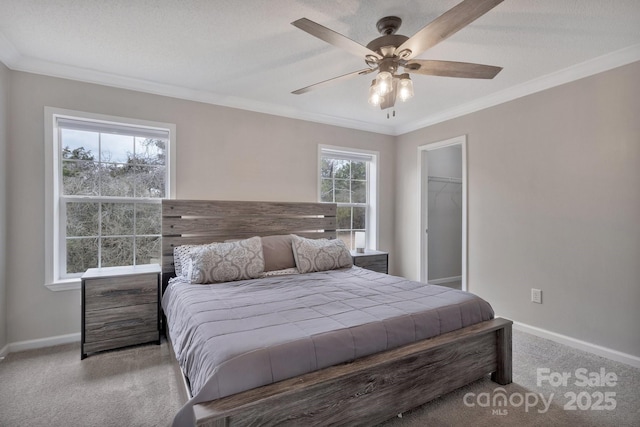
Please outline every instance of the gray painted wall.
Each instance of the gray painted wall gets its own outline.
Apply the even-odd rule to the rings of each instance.
[[[640,62],[638,62],[397,137],[396,218],[403,221],[396,224],[396,258],[401,274],[416,279],[418,267],[415,249],[418,245],[417,146],[466,134],[468,143],[469,269],[469,290],[487,299],[499,315],[537,327],[640,357],[640,136]],[[530,289],[535,287],[543,290],[543,305],[530,303]]]
[[[393,252],[395,157],[394,137],[256,113],[195,102],[20,72],[11,72],[12,95],[10,106],[9,148],[8,239],[11,250],[8,255],[7,298],[8,314],[7,318],[8,342],[17,342],[80,332],[80,291],[53,292],[44,287],[44,106],[48,106],[177,124],[177,198],[188,199],[267,200],[278,201],[317,201],[317,145],[325,144],[380,151],[380,170],[379,249]]]
[[[462,185],[457,183],[447,183],[432,181],[428,184],[428,275],[429,280],[461,276],[462,272]],[[461,145],[438,148],[427,152],[427,168],[429,176],[435,176],[457,178],[462,178],[462,154]]]
[[[640,357],[640,310],[636,309],[640,298],[640,120],[636,120],[640,111],[639,62],[400,136],[392,137],[164,97],[12,71],[7,154],[7,194],[0,204],[6,211],[7,225],[6,314],[7,343],[79,332],[79,291],[53,292],[44,287],[44,196],[43,109],[45,105],[177,124],[178,152],[178,198],[201,198],[315,201],[317,143],[379,150],[381,154],[380,249],[391,251],[392,273],[417,278],[418,205],[416,165],[417,146],[464,134],[468,134],[469,210],[469,289],[489,300],[499,315]],[[529,303],[530,287],[542,288],[544,305]],[[0,82],[7,83],[7,71],[2,68]]]
[[[8,117],[9,85],[10,71],[0,61],[0,351],[4,348],[7,343],[7,332],[6,321],[7,307],[6,303],[7,257],[8,248],[7,239],[7,181],[8,177],[7,164],[7,156],[8,134],[7,129]]]

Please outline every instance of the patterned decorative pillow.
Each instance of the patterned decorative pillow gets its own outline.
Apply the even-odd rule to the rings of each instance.
[[[177,277],[184,276],[186,277],[189,269],[189,266],[191,262],[190,257],[190,253],[191,249],[200,247],[205,245],[182,245],[180,246],[174,247],[173,253],[174,257],[174,267],[175,273]]]
[[[254,237],[234,242],[212,244],[190,250],[191,267],[188,276],[191,283],[203,284],[208,283],[216,283],[257,278],[261,277],[264,271],[264,260],[262,250],[262,245],[260,237]]]
[[[321,271],[350,267],[353,265],[351,255],[348,249],[342,240],[312,239],[306,239],[292,234],[292,246],[297,268],[302,273]]]

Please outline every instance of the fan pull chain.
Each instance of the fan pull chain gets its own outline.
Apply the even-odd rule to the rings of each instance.
[[[393,110],[392,115],[392,117],[395,117],[396,116],[396,112],[397,111]],[[389,111],[387,114],[387,119],[391,118],[390,117]]]

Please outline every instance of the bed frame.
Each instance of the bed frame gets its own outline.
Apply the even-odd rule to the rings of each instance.
[[[512,382],[512,320],[497,318],[432,338],[303,375],[194,406],[197,426],[217,427],[228,426],[273,426],[285,424],[298,424],[310,426],[341,425],[372,425],[386,420],[490,374],[493,381],[504,386]],[[185,244],[200,244],[231,239],[294,233],[309,238],[336,238],[336,204],[322,203],[162,200],[162,273],[164,290],[169,279],[175,275],[173,263],[173,247]],[[185,385],[182,404],[191,396],[187,380],[174,360],[176,372]]]

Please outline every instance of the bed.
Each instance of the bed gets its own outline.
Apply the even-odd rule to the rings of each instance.
[[[176,278],[175,247],[239,240],[249,242],[255,236],[298,235],[300,242],[323,242],[335,238],[336,204],[305,203],[164,200],[163,205],[163,307],[167,316],[164,327],[176,359],[176,373],[184,384],[183,407],[174,420],[174,425],[223,426],[240,425],[371,425],[383,421],[487,375],[500,384],[511,383],[511,321],[493,317],[493,312],[487,303],[470,294],[427,285],[350,266],[311,273],[282,275],[199,286],[186,284],[180,273]],[[251,312],[251,317],[236,323],[220,317],[225,309],[234,317],[242,312]],[[213,368],[206,357],[220,355],[230,359]],[[459,314],[447,321],[442,313],[452,310]],[[446,302],[443,307],[431,308],[434,299]],[[373,331],[380,328],[387,338],[376,338]],[[247,342],[257,342],[257,349],[245,348]],[[202,324],[188,325],[198,318],[206,320]],[[275,298],[270,291],[284,292]],[[183,301],[194,301],[197,305],[189,306]],[[258,373],[248,375],[254,365]],[[297,322],[292,326],[282,318]],[[248,337],[246,342],[236,337]]]

